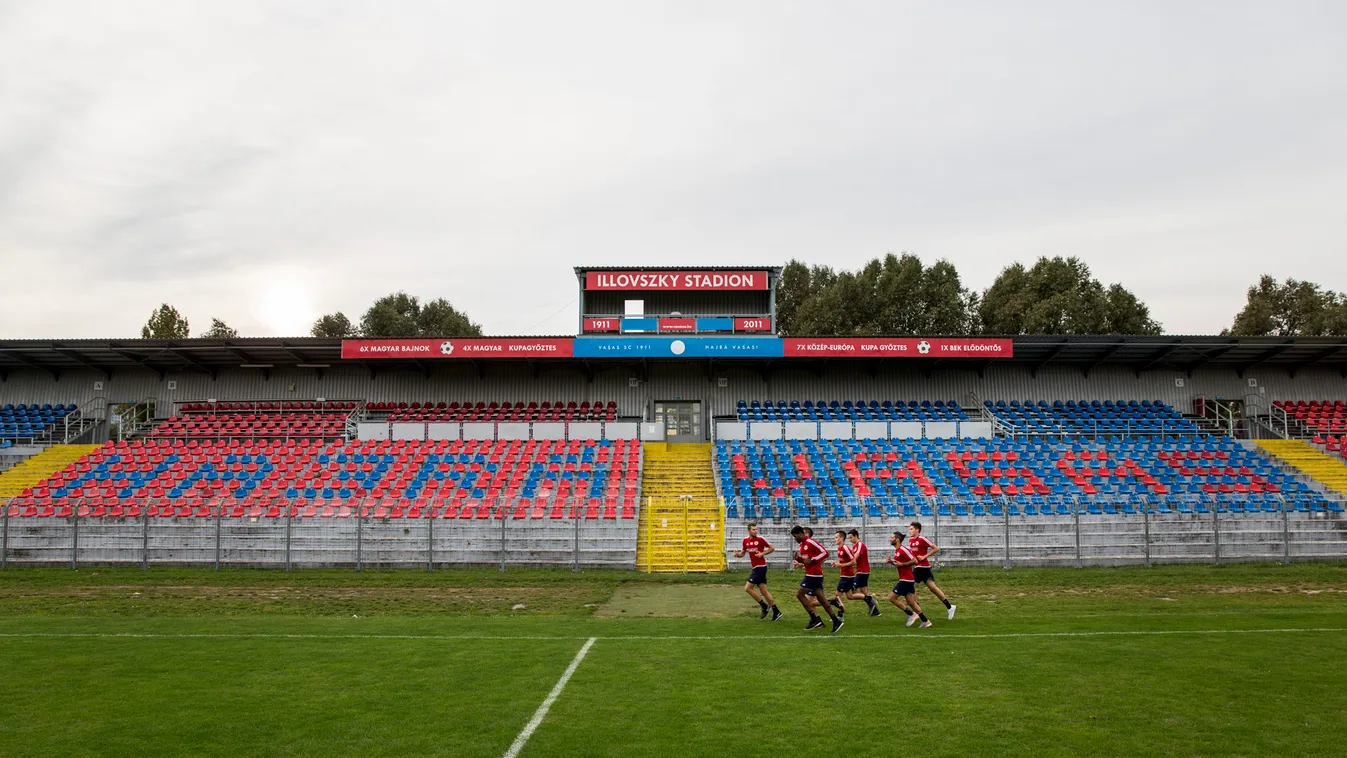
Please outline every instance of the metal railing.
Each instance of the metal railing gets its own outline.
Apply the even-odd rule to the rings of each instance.
[[[17,497],[0,510],[0,568],[12,565],[138,565],[146,569],[153,565],[249,566],[291,569],[307,567],[415,567],[430,570],[444,566],[493,565],[504,571],[512,567],[635,568],[639,508],[629,515],[590,509],[584,500],[570,499],[538,505],[502,500],[472,505],[471,510],[441,506],[419,508],[405,500],[367,498],[329,506],[286,505],[240,511],[232,497],[207,501],[167,500],[127,501],[113,509],[79,500],[31,502],[16,507]]]
[[[756,521],[760,532],[776,545],[791,545],[788,530],[794,524],[812,525],[816,537],[830,537],[831,530],[856,528],[871,542],[886,540],[892,531],[906,532],[909,522],[921,521],[924,535],[941,547],[938,563],[1011,567],[1018,565],[1109,565],[1196,562],[1347,560],[1347,538],[1343,500],[1321,501],[1318,506],[1302,508],[1297,502],[1277,497],[1268,502],[1204,497],[1172,497],[1160,501],[1139,497],[1062,497],[1042,497],[1031,508],[1011,497],[982,498],[977,502],[925,497],[916,502],[879,501],[854,510],[803,516],[800,510],[728,514],[726,525],[727,551],[742,537],[742,523]],[[741,561],[730,560],[730,568],[742,568]],[[872,543],[872,563],[879,549]]]

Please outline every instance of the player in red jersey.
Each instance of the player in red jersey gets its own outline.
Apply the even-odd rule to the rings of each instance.
[[[757,601],[761,609],[760,620],[766,619],[770,613],[772,622],[780,619],[782,615],[767,587],[767,556],[776,550],[765,538],[759,536],[756,523],[748,523],[748,536],[742,542],[741,549],[732,554],[737,558],[749,555],[751,569],[749,577],[744,586],[744,591]]]
[[[850,599],[860,599],[866,603],[872,617],[881,615],[876,598],[869,588],[870,565],[868,555],[868,547],[860,538],[859,532],[855,529],[851,529],[848,533],[855,561],[855,575],[852,591],[845,596]]]
[[[889,601],[908,616],[906,626],[910,626],[920,619],[922,628],[930,628],[932,624],[922,611],[916,599],[913,567],[918,563],[916,557],[902,545],[904,537],[901,532],[893,532],[890,543],[894,548],[894,554],[886,559],[886,562],[897,567],[900,579],[888,596]]]
[[[797,591],[797,598],[811,618],[805,630],[822,628],[823,623],[815,611],[815,607],[821,607],[829,616],[832,621],[832,632],[837,632],[843,625],[843,619],[835,613],[823,597],[823,563],[830,552],[806,533],[804,527],[797,525],[790,531],[799,548],[793,557],[793,565],[804,568],[805,575]]]
[[[845,530],[836,530],[835,535],[836,560],[831,562],[832,566],[840,569],[840,575],[833,598],[828,601],[830,605],[837,610],[840,617],[845,615],[845,605],[841,598],[849,596],[853,590],[856,568],[856,561],[853,548],[846,540],[847,536]]]
[[[928,588],[944,605],[947,609],[947,617],[950,621],[955,617],[956,607],[936,584],[933,577],[934,573],[929,559],[940,551],[939,547],[929,540],[921,536],[922,524],[914,521],[909,526],[908,534],[909,538],[908,543],[910,551],[918,561],[913,571],[916,582],[924,583]]]

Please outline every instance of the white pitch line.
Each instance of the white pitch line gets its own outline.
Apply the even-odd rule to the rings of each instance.
[[[1272,633],[1332,633],[1347,632],[1347,627],[1298,627],[1296,628],[1102,631],[993,633],[932,633],[854,634],[712,635],[641,635],[579,636],[362,634],[208,633],[160,633],[0,632],[0,638],[175,639],[272,639],[335,640],[431,640],[454,641],[620,641],[624,640],[671,641],[722,641],[745,640],[756,641],[815,639],[937,639],[941,640],[1151,636],[1263,634]]]
[[[541,723],[552,705],[558,698],[564,688],[596,640],[594,637],[590,637],[572,660],[570,664],[542,703],[505,753],[503,758],[516,758],[531,736]]]

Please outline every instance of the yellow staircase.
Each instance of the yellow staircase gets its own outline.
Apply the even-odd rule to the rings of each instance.
[[[15,466],[0,474],[0,498],[14,497],[20,494],[26,489],[34,486],[60,471],[73,462],[98,449],[100,445],[57,444],[26,459]]]
[[[1256,444],[1265,451],[1325,485],[1329,490],[1339,493],[1347,493],[1347,464],[1341,459],[1328,455],[1303,440],[1258,440]]]
[[[638,531],[637,568],[649,572],[697,572],[720,571],[725,568],[725,546],[723,532],[723,510],[716,494],[709,444],[683,443],[645,443],[643,452],[642,499]]]

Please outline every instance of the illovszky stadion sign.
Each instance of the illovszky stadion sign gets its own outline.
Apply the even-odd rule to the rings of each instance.
[[[595,291],[678,291],[701,290],[765,290],[769,288],[767,271],[696,271],[692,272],[654,271],[630,272],[604,271],[586,271],[584,290]]]
[[[551,358],[636,356],[673,358],[719,355],[732,358],[737,351],[744,357],[810,357],[843,358],[850,357],[976,359],[1013,358],[1013,340],[1001,338],[852,338],[686,337],[580,337],[584,350],[576,351],[577,340],[572,338],[504,338],[343,340],[341,358],[351,360],[397,359]],[[734,348],[750,346],[754,349],[740,352]]]

